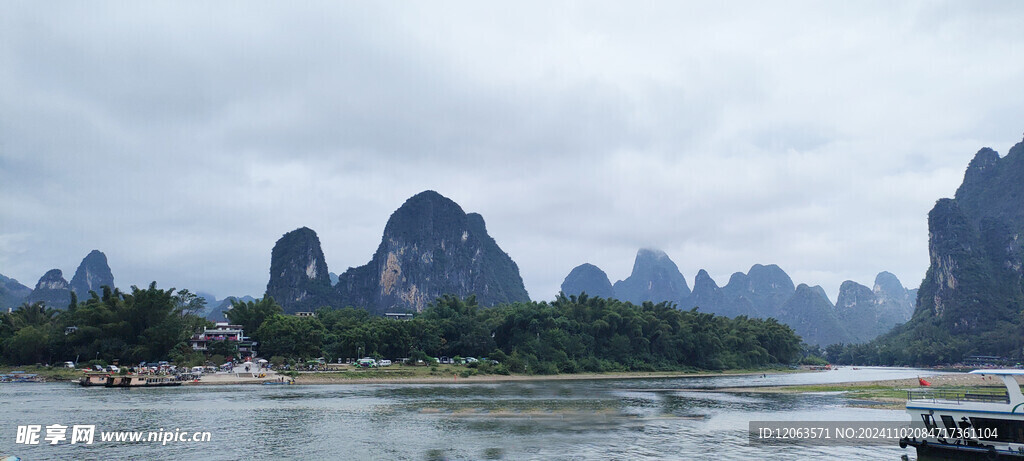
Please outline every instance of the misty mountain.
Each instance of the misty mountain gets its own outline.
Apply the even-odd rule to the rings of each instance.
[[[15,279],[4,276],[0,273],[0,309],[5,312],[9,308],[16,308],[22,304],[32,291],[32,289],[20,283]]]
[[[255,301],[255,298],[248,296],[237,297],[233,296],[228,296],[228,297],[216,303],[212,308],[209,305],[204,316],[206,319],[214,322],[223,322],[227,321],[224,313],[232,307],[232,301],[239,301],[244,302]]]
[[[655,249],[640,249],[636,256],[631,274],[627,279],[616,282],[613,286],[614,293],[618,299],[638,304],[647,301],[657,302],[667,301],[676,303],[690,295],[690,290],[685,279],[674,262],[663,251]]]
[[[836,305],[837,316],[847,325],[858,325],[850,330],[852,342],[866,342],[908,321],[913,309],[913,301],[910,290],[905,289],[896,276],[888,272],[881,272],[876,277],[874,287],[870,288],[852,281],[846,281],[841,285]]]
[[[851,334],[837,316],[834,307],[821,287],[810,287],[805,284],[800,284],[789,298],[776,309],[776,319],[780,322],[790,326],[806,343],[822,346],[840,342],[845,343],[850,342]]]
[[[615,298],[615,296],[612,285],[606,273],[596,266],[588,263],[585,263],[574,268],[566,277],[561,285],[561,291],[567,295],[577,295],[584,293],[592,297]]]

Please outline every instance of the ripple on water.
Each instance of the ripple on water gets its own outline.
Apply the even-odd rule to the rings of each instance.
[[[429,384],[354,384],[299,386],[198,386],[146,389],[88,389],[63,383],[35,385],[0,386],[0,440],[12,440],[18,424],[96,424],[98,430],[166,430],[211,431],[212,444],[136,444],[98,443],[91,446],[0,446],[0,450],[26,459],[115,458],[140,459],[194,458],[200,452],[203,459],[704,459],[711,455],[720,460],[761,459],[899,459],[901,454],[913,452],[895,447],[760,447],[747,444],[747,427],[750,420],[887,420],[908,418],[902,411],[848,408],[842,395],[746,394],[689,391],[695,387],[734,386],[739,377],[714,378],[527,382],[445,385]],[[874,370],[870,376],[908,374],[915,371]]]

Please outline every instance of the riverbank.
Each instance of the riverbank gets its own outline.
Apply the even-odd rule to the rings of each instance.
[[[197,382],[186,382],[185,385],[225,385],[248,384],[259,384],[281,380],[290,380],[291,378],[273,371],[263,371],[263,378],[253,377],[251,373],[216,373],[206,374]],[[34,374],[42,378],[44,382],[77,382],[84,374],[83,370],[65,368],[28,366],[26,367],[6,367],[0,368],[0,374],[9,374],[13,371],[23,371],[28,374]]]
[[[386,383],[429,384],[454,383],[488,383],[530,381],[583,380],[642,379],[693,377],[736,376],[802,372],[807,370],[781,369],[750,369],[719,371],[686,371],[582,373],[547,375],[499,374],[479,374],[465,375],[466,367],[445,367],[435,370],[425,367],[402,367],[397,369],[351,370],[336,372],[300,372],[295,379],[296,384],[363,384]]]
[[[82,376],[83,372],[76,369],[52,367],[41,367],[33,366],[13,367],[0,367],[0,374],[9,374],[15,371],[22,371],[28,374],[35,374],[47,382],[62,381],[76,381]]]
[[[840,393],[852,400],[851,406],[900,410],[904,409],[907,398],[907,390],[922,388],[917,378],[906,378],[903,379],[833,383],[828,384],[745,387],[738,387],[715,389],[714,392],[740,393],[777,393],[795,394]],[[927,380],[933,388],[969,388],[985,386],[1003,386],[998,378],[966,373],[951,373],[934,375],[922,374],[921,377]],[[1018,383],[1024,384],[1024,377],[1017,377]]]
[[[510,375],[476,373],[474,369],[456,365],[448,365],[437,367],[396,366],[386,368],[360,369],[347,367],[337,371],[321,372],[300,372],[280,373],[266,370],[264,378],[255,378],[248,374],[220,373],[204,375],[198,382],[190,382],[185,385],[223,385],[256,384],[293,379],[295,384],[370,384],[387,383],[402,384],[489,383],[531,381],[590,380],[634,379],[647,379],[688,377],[743,376],[804,372],[812,370],[786,368],[744,369],[717,371],[693,371],[621,372],[580,373],[544,375],[508,374]],[[29,366],[11,369],[36,374],[50,382],[77,382],[82,375],[81,370]],[[10,372],[0,370],[0,374]]]

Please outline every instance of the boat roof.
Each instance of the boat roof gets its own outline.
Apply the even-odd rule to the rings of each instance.
[[[1024,369],[980,369],[978,370],[974,370],[970,372],[971,374],[994,375],[1024,375]]]

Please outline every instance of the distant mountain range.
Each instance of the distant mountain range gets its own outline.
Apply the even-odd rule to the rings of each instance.
[[[670,301],[685,309],[696,307],[701,311],[731,317],[742,315],[763,318],[773,317],[790,326],[810,344],[821,345],[867,341],[910,319],[916,292],[905,289],[893,274],[886,272],[877,275],[873,289],[848,280],[841,285],[837,306],[833,305],[820,286],[795,285],[790,277],[778,266],[754,264],[747,273],[735,272],[724,287],[719,287],[704,269],[695,276],[693,291],[689,289],[685,279],[668,255],[657,249],[640,249],[637,254],[631,275],[625,280],[611,284],[603,270],[591,264],[584,264],[573,269],[562,284],[562,293],[611,297],[635,303]]]
[[[481,306],[530,301],[517,266],[488,233],[482,216],[464,211],[457,203],[433,191],[424,191],[410,198],[389,217],[378,248],[366,265],[348,269],[339,275],[330,272],[316,232],[304,227],[285,233],[272,247],[269,278],[265,296],[272,296],[287,312],[310,311],[322,306],[364,308],[374,313],[420,311],[440,295],[475,296]],[[773,317],[792,326],[808,343],[823,345],[839,342],[864,342],[907,320],[912,309],[915,292],[906,290],[894,275],[880,272],[872,289],[848,280],[841,287],[837,305],[832,305],[821,287],[797,286],[779,266],[754,264],[747,273],[737,272],[720,288],[704,269],[697,273],[692,290],[669,255],[657,249],[641,249],[637,253],[630,276],[613,284],[600,268],[587,263],[573,269],[562,284],[562,292],[616,298],[634,303],[669,301],[684,309],[697,307],[702,311],[728,316]],[[7,307],[37,300],[57,309],[67,308],[73,291],[80,300],[104,286],[113,286],[114,280],[105,255],[95,249],[84,258],[69,283],[58,268],[47,272],[32,290],[7,277],[0,278],[0,301]],[[233,297],[220,300],[204,292],[207,308],[204,314],[209,320],[222,321]]]
[[[114,288],[114,278],[105,254],[98,250],[93,250],[82,260],[70,282],[65,279],[60,269],[51,269],[40,278],[33,290],[21,284],[16,280],[0,275],[0,310],[13,309],[23,304],[41,302],[47,307],[57,309],[66,309],[70,305],[72,292],[81,301],[89,298],[92,292],[102,295],[103,286]],[[252,296],[235,297],[231,296],[221,301],[211,294],[201,292],[196,294],[206,301],[206,310],[203,315],[213,321],[224,321],[223,312],[230,308],[232,299],[253,300]]]
[[[39,280],[34,289],[29,290],[14,280],[13,288],[9,288],[11,293],[16,293],[21,295],[3,296],[0,290],[0,307],[13,308],[25,303],[32,303],[41,302],[48,307],[58,309],[65,309],[70,305],[72,292],[81,300],[88,299],[91,290],[101,295],[103,286],[114,287],[114,279],[108,264],[105,254],[97,250],[93,250],[82,260],[69,283],[63,276],[63,272],[59,269],[52,269],[46,272]],[[0,275],[0,280],[13,280]]]
[[[197,294],[206,301],[206,309],[201,315],[208,320],[215,322],[223,322],[227,321],[225,314],[232,307],[232,302],[239,301],[244,302],[255,301],[255,298],[248,296],[237,297],[233,296],[229,296],[221,300],[216,299],[214,296],[204,293]]]
[[[9,308],[15,307],[21,304],[28,296],[31,293],[32,289],[20,283],[15,279],[0,275],[0,309],[5,311]]]

